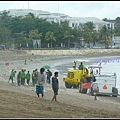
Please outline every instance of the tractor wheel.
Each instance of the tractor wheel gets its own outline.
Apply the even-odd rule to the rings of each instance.
[[[118,94],[118,89],[114,87],[112,90],[114,94]],[[117,95],[112,95],[112,97],[117,97]]]
[[[72,88],[72,85],[71,85],[66,82],[65,83],[66,88]]]
[[[73,87],[73,88],[77,88],[78,86],[74,84]]]

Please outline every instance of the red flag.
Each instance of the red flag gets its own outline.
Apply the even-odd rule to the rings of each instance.
[[[8,62],[4,64],[7,66],[9,66],[9,62]]]

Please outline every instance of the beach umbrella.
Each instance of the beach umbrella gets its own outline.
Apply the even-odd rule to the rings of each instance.
[[[51,67],[47,65],[43,66],[42,68],[46,69],[50,69]]]

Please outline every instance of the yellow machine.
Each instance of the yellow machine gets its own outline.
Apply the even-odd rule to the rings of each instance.
[[[85,67],[83,67],[83,70],[80,70],[76,68],[76,63],[77,65],[78,61],[74,61],[75,65],[74,67],[73,65],[73,69],[69,70],[68,71],[67,76],[63,78],[63,80],[65,83],[66,88],[73,88],[71,87],[75,88],[79,87],[79,84],[82,78],[85,78],[90,77],[90,71]]]

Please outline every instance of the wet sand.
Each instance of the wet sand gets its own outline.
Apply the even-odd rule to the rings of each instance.
[[[20,52],[16,51],[0,51],[0,67],[1,65],[0,74],[0,118],[120,118],[120,106],[119,102],[120,100],[119,95],[117,98],[113,97],[103,96],[97,96],[97,100],[95,102],[94,98],[95,97],[88,94],[82,94],[78,92],[78,89],[66,89],[64,85],[64,83],[62,79],[63,75],[59,74],[59,77],[58,77],[60,85],[59,92],[58,97],[57,95],[58,102],[51,101],[53,94],[52,88],[51,85],[49,85],[45,84],[45,99],[39,98],[37,96],[35,92],[35,87],[32,86],[32,79],[29,86],[28,85],[22,86],[17,86],[16,81],[16,76],[13,84],[7,82],[9,77],[10,71],[11,71],[13,67],[17,72],[23,68],[32,72],[32,70],[38,68],[38,71],[43,65],[47,65],[46,64],[51,66],[51,72],[55,72],[54,66],[58,64],[63,63],[70,60],[71,59],[79,57],[79,54],[78,56],[58,55],[60,56],[54,55],[36,55],[28,54],[27,55],[25,51]],[[25,58],[27,60],[27,64],[25,66],[24,63]],[[5,66],[5,62],[9,62],[9,66]],[[104,55],[108,55],[107,53]],[[115,55],[119,55],[119,52],[118,54]]]

